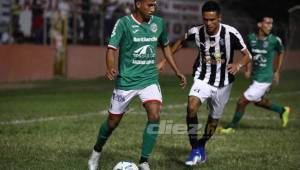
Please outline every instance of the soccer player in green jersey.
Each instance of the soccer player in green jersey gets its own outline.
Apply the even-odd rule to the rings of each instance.
[[[281,106],[264,97],[269,90],[272,84],[277,85],[279,82],[280,74],[280,70],[283,58],[284,47],[283,46],[280,38],[272,34],[271,32],[273,25],[273,18],[269,16],[264,16],[259,19],[257,24],[258,32],[249,34],[247,38],[248,47],[252,55],[252,63],[248,64],[248,67],[246,67],[245,75],[248,79],[251,75],[252,82],[248,89],[244,93],[240,98],[237,103],[236,111],[232,120],[225,128],[220,130],[221,133],[231,133],[235,132],[235,128],[241,119],[245,112],[246,106],[252,101],[256,106],[270,110],[278,113],[281,119],[283,128],[287,126],[290,108],[286,106]],[[273,62],[274,60],[278,62],[274,62],[275,68],[273,68]]]
[[[185,88],[186,82],[186,78],[178,69],[171,52],[165,26],[162,18],[152,16],[156,8],[156,0],[135,0],[135,11],[130,15],[122,17],[116,22],[109,41],[106,57],[106,67],[107,65],[106,77],[110,80],[116,79],[116,84],[111,99],[111,104],[108,113],[108,119],[101,125],[96,143],[88,163],[89,169],[93,170],[97,169],[102,149],[107,140],[113,131],[118,125],[127,109],[129,104],[135,96],[139,96],[147,113],[148,121],[144,130],[142,148],[139,164],[139,169],[144,170],[150,170],[148,159],[154,147],[159,129],[159,122],[160,118],[159,114],[161,109],[162,97],[158,80],[158,68],[156,64],[156,49],[159,44],[162,48],[166,59],[180,80],[180,85]],[[115,68],[115,57],[117,49],[119,49],[119,53],[118,74]]]

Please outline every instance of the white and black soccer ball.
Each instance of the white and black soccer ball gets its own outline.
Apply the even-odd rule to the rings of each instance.
[[[136,164],[132,162],[128,161],[122,161],[118,163],[114,166],[113,170],[138,170],[138,168]]]

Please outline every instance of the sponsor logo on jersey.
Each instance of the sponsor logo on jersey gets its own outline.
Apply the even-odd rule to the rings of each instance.
[[[151,46],[152,45],[146,45],[144,46],[143,46],[134,51],[134,54],[141,55],[143,55],[149,53],[154,53],[154,51]]]
[[[133,64],[144,65],[153,64],[156,62],[153,60],[133,60],[132,62]]]
[[[221,59],[221,57],[222,53],[220,52],[216,52],[215,51],[214,56],[216,59],[217,61],[217,59]]]
[[[266,67],[267,65],[267,59],[261,54],[257,54],[253,56],[254,64],[254,65],[262,67]]]
[[[132,25],[132,28],[139,28],[139,26],[137,25]]]
[[[204,59],[205,63],[214,65],[221,64],[225,63],[225,59],[221,59],[221,57],[223,53],[221,52],[214,52],[216,53],[212,54],[213,55],[215,59],[212,59],[210,55],[205,56]]]
[[[154,33],[156,33],[158,29],[158,27],[156,23],[152,23],[150,26],[150,30]]]
[[[138,37],[133,37],[133,41],[136,42],[157,42],[157,37],[152,37],[150,38],[144,37],[136,38]]]
[[[221,58],[218,59],[204,58],[204,60],[206,64],[210,64],[214,65],[221,64],[225,63],[225,59],[221,59]]]
[[[250,50],[252,51],[252,53],[266,54],[267,54],[267,51],[265,50],[255,49]]]
[[[147,64],[155,64],[155,60],[153,59],[155,56],[155,51],[151,45],[147,45],[143,46],[135,50],[133,54],[134,58],[132,62],[134,64],[138,64],[142,65]]]

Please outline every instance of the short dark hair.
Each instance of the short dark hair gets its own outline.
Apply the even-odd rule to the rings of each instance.
[[[202,7],[202,13],[207,12],[215,11],[218,15],[220,14],[221,10],[220,6],[217,2],[213,1],[207,1]]]
[[[264,21],[265,18],[272,18],[273,19],[272,15],[268,14],[263,14],[256,17],[256,22],[258,23]]]

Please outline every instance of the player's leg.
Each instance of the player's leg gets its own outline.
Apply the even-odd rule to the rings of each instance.
[[[228,102],[232,86],[232,84],[227,86],[220,88],[214,90],[212,97],[208,99],[207,104],[208,102],[208,108],[210,113],[206,124],[203,136],[199,140],[199,145],[201,157],[201,162],[205,162],[206,160],[205,150],[205,146],[207,142],[214,134],[216,130],[218,123],[219,120],[222,116],[225,106]]]
[[[189,96],[188,98],[187,113],[186,118],[187,130],[190,144],[193,150],[194,149],[198,147],[198,139],[197,135],[198,125],[198,119],[197,114],[198,110],[201,105],[201,102],[199,98],[195,96]]]
[[[196,164],[201,162],[201,158],[197,134],[198,128],[198,121],[197,114],[198,110],[201,105],[211,94],[211,87],[206,83],[202,81],[198,80],[196,80],[191,88],[189,95],[188,102],[187,111],[186,122],[190,145],[191,145],[192,149],[186,161],[185,162],[186,165],[191,166],[196,165]]]
[[[139,92],[139,96],[142,102],[147,113],[148,120],[144,130],[141,155],[139,163],[139,168],[143,170],[147,170],[150,169],[148,162],[149,156],[150,158],[151,153],[154,148],[159,131],[160,112],[161,110],[162,97],[159,85],[155,84],[153,84],[143,89]]]
[[[100,127],[96,143],[94,146],[94,148],[90,157],[88,163],[89,170],[96,170],[98,166],[98,162],[100,158],[101,154],[102,148],[111,134],[113,130],[117,127],[122,118],[123,114],[116,115],[109,113],[108,119],[102,123],[102,124]]]
[[[99,161],[102,149],[109,137],[112,133],[115,128],[117,127],[121,120],[123,116],[123,115],[127,110],[129,104],[136,94],[136,91],[132,90],[127,91],[116,89],[114,89],[113,94],[111,98],[111,103],[110,107],[108,111],[109,113],[108,117],[101,125],[99,131],[98,136],[88,163],[89,170],[93,170],[97,169],[98,165],[98,161]]]
[[[275,112],[279,114],[279,115],[282,120],[282,126],[285,127],[286,127],[288,122],[290,110],[290,108],[286,106],[285,107],[275,103],[268,99],[264,98],[261,98],[263,99],[257,102],[255,102],[255,104],[256,106],[264,108]]]
[[[245,112],[246,106],[247,106],[249,102],[245,97],[244,95],[240,97],[237,103],[234,115],[231,121],[225,128],[221,130],[221,133],[230,133],[234,132],[234,129],[242,118]]]
[[[102,148],[113,131],[118,125],[120,122],[123,116],[123,114],[115,114],[109,113],[108,118],[106,121],[104,121],[100,127],[96,143],[94,147],[94,150],[98,152],[101,152],[102,150]]]
[[[198,110],[201,105],[201,102],[199,98],[195,96],[189,96],[188,98],[187,113],[186,118],[187,130],[190,144],[192,148],[192,149],[188,157],[185,162],[185,164],[189,166],[193,166],[197,164],[198,163],[200,163],[201,159],[198,142],[198,134],[197,136],[198,130],[198,119],[197,114]]]
[[[245,112],[246,106],[247,106],[249,102],[255,102],[260,101],[262,97],[266,92],[269,88],[271,84],[269,83],[258,83],[260,82],[253,81],[252,83],[244,93],[242,97],[239,100],[237,104],[236,110],[234,114],[234,116],[232,120],[225,128],[220,130],[221,133],[226,134],[232,133],[235,132],[235,129],[234,129],[242,118]]]

